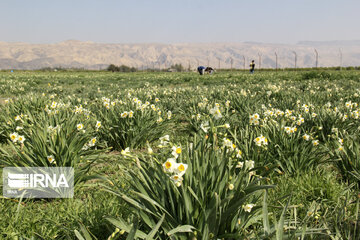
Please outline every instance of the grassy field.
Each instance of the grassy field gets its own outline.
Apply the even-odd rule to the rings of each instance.
[[[292,71],[247,73],[243,72],[220,72],[213,75],[200,76],[195,73],[127,73],[89,72],[0,72],[0,167],[13,166],[70,166],[75,168],[75,190],[73,199],[16,199],[0,198],[0,239],[277,239],[360,239],[359,213],[360,149],[360,73],[356,71]]]

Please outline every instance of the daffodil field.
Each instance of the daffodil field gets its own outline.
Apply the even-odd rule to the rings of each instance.
[[[0,167],[73,167],[75,190],[73,199],[18,199],[0,198],[0,239],[246,239],[360,239],[359,209],[360,195],[360,73],[356,71],[313,70],[309,71],[248,72],[230,71],[201,76],[194,73],[159,73],[57,72],[0,72]]]

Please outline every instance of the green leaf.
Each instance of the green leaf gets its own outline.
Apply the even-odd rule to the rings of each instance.
[[[153,238],[158,230],[159,230],[160,227],[165,218],[165,214],[164,213],[162,217],[156,225],[147,236],[146,239],[146,240],[150,240],[153,239]]]
[[[151,204],[156,206],[158,207],[168,215],[171,216],[171,214],[157,202],[149,197],[145,195],[138,192],[133,191],[132,193],[133,193],[139,196]]]
[[[81,231],[83,234],[86,240],[92,240],[92,236],[91,238],[90,234],[86,228],[83,224],[80,224],[80,227]]]
[[[263,203],[263,221],[265,236],[267,237],[270,232],[269,216],[268,211],[267,199],[267,195],[268,193],[266,189],[265,191]]]
[[[83,236],[76,230],[74,230],[75,234],[76,237],[80,240],[85,240]]]
[[[133,225],[126,239],[127,240],[134,240],[135,238],[136,233],[138,224],[138,221],[136,220]]]
[[[188,189],[189,191],[195,199],[199,204],[203,210],[203,208],[204,208],[202,203],[199,201],[198,197],[195,192],[194,192],[190,186],[188,186]]]
[[[80,227],[81,233],[84,235],[82,235],[76,230],[74,230],[76,237],[80,240],[93,240],[93,239],[90,234],[89,232],[86,228],[82,223],[80,223]]]
[[[290,196],[286,205],[283,209],[280,219],[277,225],[276,226],[276,239],[278,240],[282,240],[285,238],[283,237],[284,231],[284,223],[286,211],[291,199],[291,197]]]
[[[131,231],[131,227],[122,220],[123,219],[106,218],[108,221],[118,228],[124,230],[129,233]],[[147,235],[143,232],[139,230],[137,230],[135,234],[135,237],[142,238],[142,239],[146,238]]]
[[[196,229],[193,226],[189,225],[182,225],[180,226],[179,226],[171,230],[166,234],[169,236],[170,236],[176,233],[181,232],[181,233],[186,232],[194,232],[191,230]]]

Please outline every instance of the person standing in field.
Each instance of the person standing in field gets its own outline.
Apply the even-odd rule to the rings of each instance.
[[[255,67],[255,63],[253,59],[252,62],[250,64],[250,73],[253,74],[254,72]]]

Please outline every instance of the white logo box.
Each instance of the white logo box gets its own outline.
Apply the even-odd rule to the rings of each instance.
[[[3,170],[3,196],[9,198],[73,198],[74,182],[74,171],[72,167],[5,167]]]

